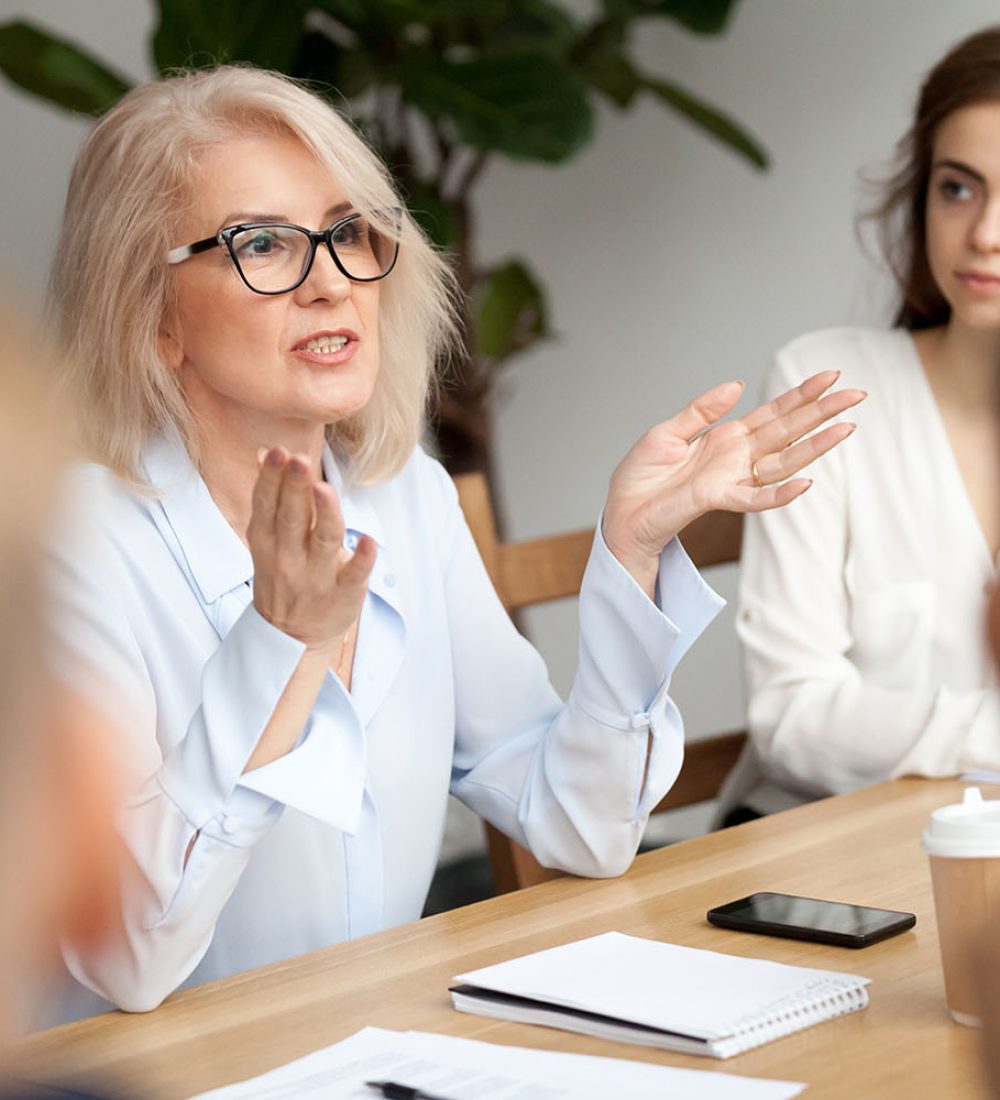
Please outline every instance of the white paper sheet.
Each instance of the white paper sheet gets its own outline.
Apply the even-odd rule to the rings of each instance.
[[[669,1097],[673,1100],[790,1100],[806,1087],[800,1083],[750,1078],[698,1070],[689,1070],[610,1058],[525,1049],[421,1032],[398,1032],[368,1027],[346,1040],[253,1079],[204,1093],[192,1100],[376,1100],[380,1094],[364,1086],[367,1080],[389,1080],[420,1087],[452,1100],[607,1100],[611,1097]]]

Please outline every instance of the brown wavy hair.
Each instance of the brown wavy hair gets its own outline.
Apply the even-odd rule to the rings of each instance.
[[[912,331],[946,324],[951,310],[932,276],[927,255],[925,213],[935,136],[940,123],[956,110],[983,102],[1000,101],[1000,25],[988,27],[957,43],[931,70],[922,84],[912,125],[897,146],[894,172],[880,187],[880,198],[866,216],[876,223],[881,246],[900,290],[900,302],[893,324]]]

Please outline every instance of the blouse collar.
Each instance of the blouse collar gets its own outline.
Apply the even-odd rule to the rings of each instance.
[[[203,601],[208,604],[253,579],[253,562],[249,549],[226,520],[191,461],[179,433],[172,428],[149,441],[143,452],[142,466],[176,539]],[[369,535],[384,550],[382,526],[368,494],[345,481],[328,443],[324,442],[322,462],[325,477],[337,490],[345,523],[345,542],[352,550],[362,532]]]

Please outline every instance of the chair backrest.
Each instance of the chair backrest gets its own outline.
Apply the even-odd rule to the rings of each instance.
[[[455,476],[460,502],[474,539],[499,596],[509,612],[578,594],[594,536],[593,528],[529,540],[502,542],[498,539],[487,483],[482,473]],[[684,765],[674,786],[652,812],[678,808],[713,799],[739,756],[747,735],[735,732],[686,743]],[[681,532],[682,543],[695,565],[701,568],[739,560],[742,536],[742,514],[715,511],[699,518]],[[553,878],[558,873],[541,866],[530,853],[488,824],[486,830],[497,893],[506,892]]]

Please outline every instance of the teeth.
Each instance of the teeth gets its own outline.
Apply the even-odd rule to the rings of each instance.
[[[343,336],[323,336],[308,341],[303,347],[306,350],[323,354],[335,352],[343,348],[348,341],[347,337]]]

